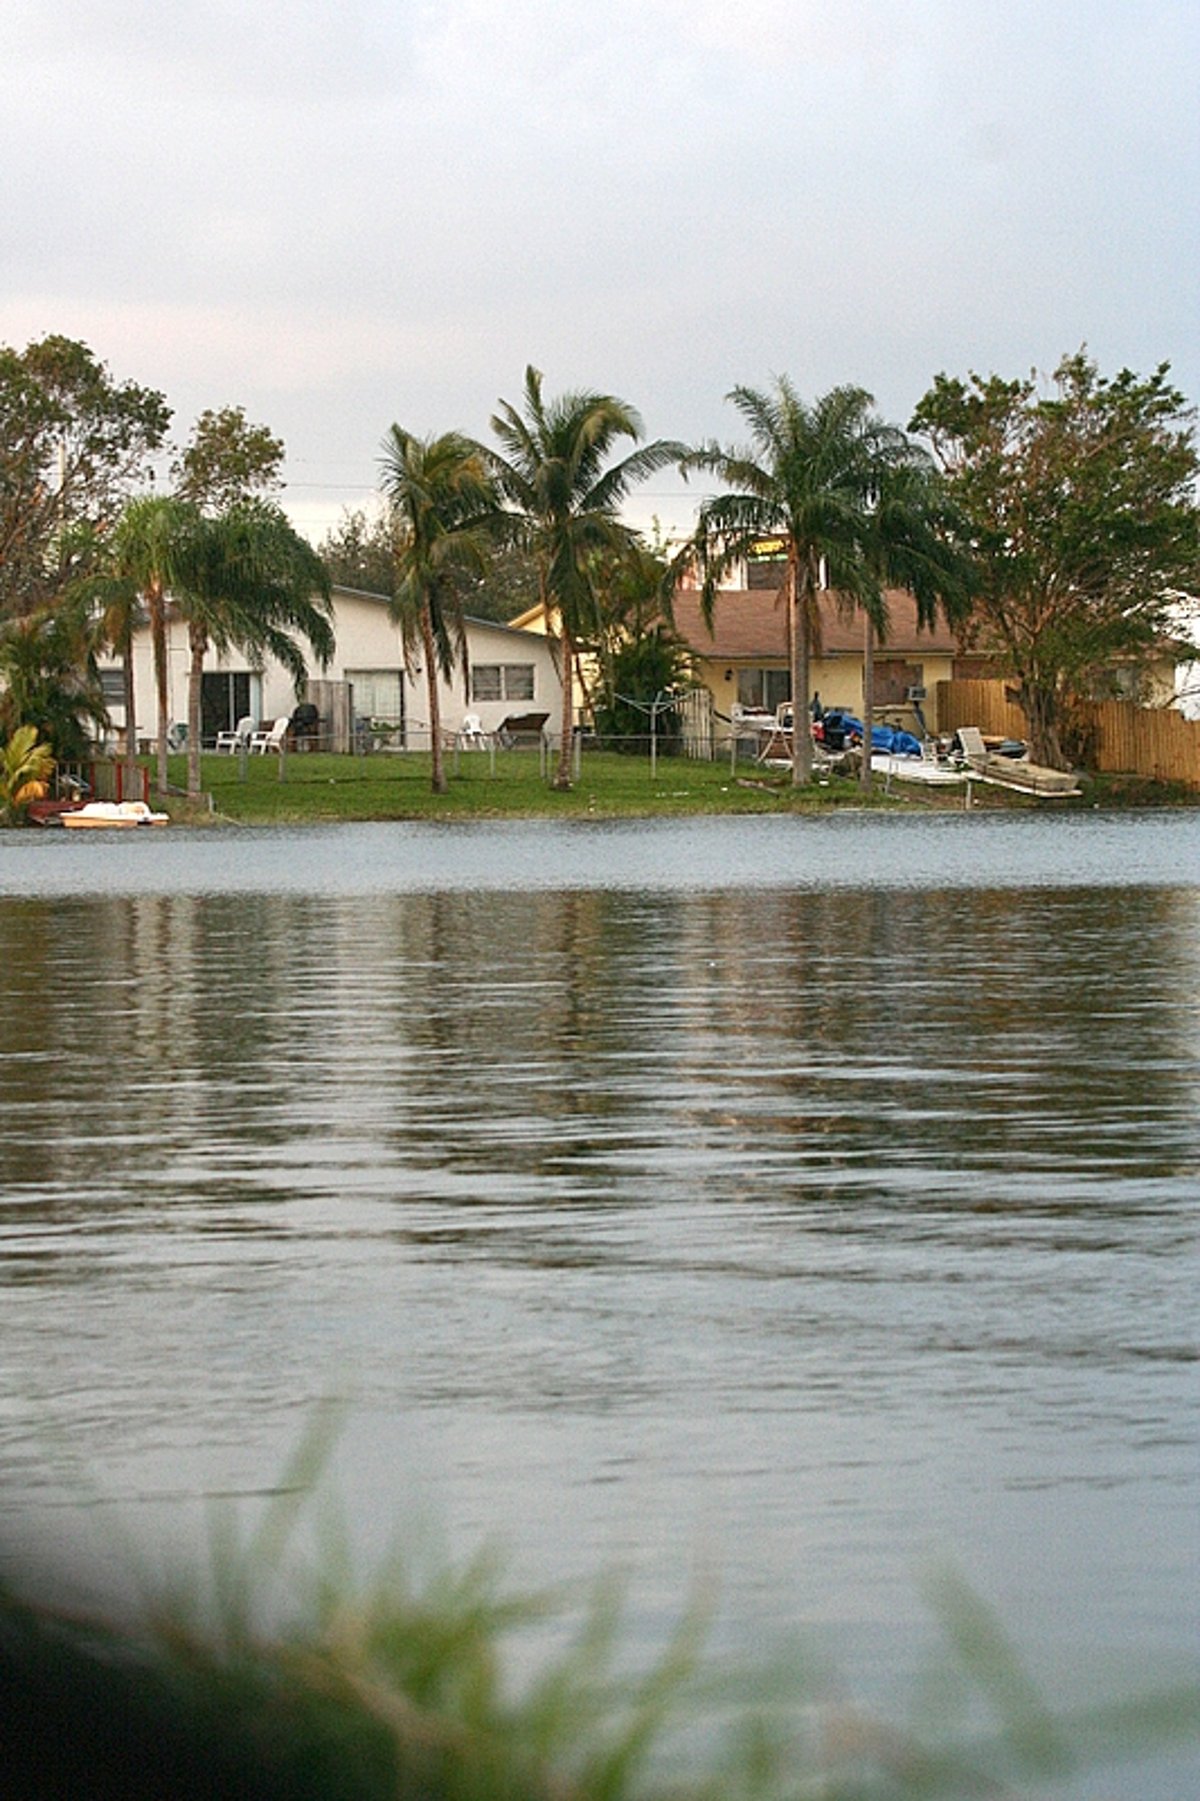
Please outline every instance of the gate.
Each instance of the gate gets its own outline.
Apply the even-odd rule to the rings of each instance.
[[[681,723],[681,745],[684,755],[695,760],[713,761],[714,756],[715,712],[713,696],[707,688],[700,687],[686,690],[676,702],[676,711]]]

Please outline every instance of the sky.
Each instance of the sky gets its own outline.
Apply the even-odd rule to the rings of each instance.
[[[542,369],[548,394],[579,388],[614,393],[640,410],[648,436],[740,442],[729,390],[787,374],[807,400],[844,381],[868,388],[884,416],[903,425],[936,374],[1047,372],[1084,342],[1105,373],[1171,364],[1176,384],[1200,401],[1200,9],[1195,0],[375,0],[196,0],[6,0],[0,19],[0,341],[17,348],[52,331],[85,340],[115,375],[163,390],[182,440],[203,408],[239,405],[286,440],[286,508],[315,540],[377,490],[381,441],[393,420],[422,436],[455,428],[484,438],[498,399],[518,400],[527,363]],[[698,493],[669,475],[654,477],[628,510],[635,523],[686,531]]]

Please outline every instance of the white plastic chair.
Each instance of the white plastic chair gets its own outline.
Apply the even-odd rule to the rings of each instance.
[[[254,733],[254,719],[250,716],[245,716],[238,721],[235,729],[219,731],[215,743],[215,752],[223,754],[236,754],[249,744]]]
[[[253,732],[249,747],[251,753],[267,754],[269,752],[281,752],[290,723],[290,715],[278,717],[269,730]]]
[[[463,719],[456,736],[457,743],[460,748],[475,749],[487,748],[490,736],[484,729],[480,715],[469,713]]]

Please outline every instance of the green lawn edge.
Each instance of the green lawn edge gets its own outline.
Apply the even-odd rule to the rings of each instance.
[[[360,757],[324,753],[248,759],[206,756],[201,767],[205,798],[198,805],[173,792],[164,805],[176,824],[300,825],[333,822],[534,819],[644,819],[757,814],[806,814],[867,808],[884,812],[965,811],[967,788],[925,789],[877,776],[868,795],[853,777],[831,776],[794,789],[787,771],[767,770],[753,764],[662,758],[653,772],[647,759],[600,752],[589,752],[570,791],[554,790],[535,752],[498,753],[493,767],[487,752],[465,752],[449,758],[449,790],[440,796],[431,793],[429,758],[420,754]],[[1196,806],[1200,795],[1182,786],[1109,776],[1086,779],[1081,796],[1050,801],[973,782],[970,792],[971,810],[1076,810],[1103,807]],[[169,770],[172,788],[182,788],[186,775],[182,758]]]

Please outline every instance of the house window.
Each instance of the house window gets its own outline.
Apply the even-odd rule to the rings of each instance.
[[[787,573],[787,541],[777,537],[764,537],[750,547],[746,558],[745,583],[747,589],[769,590],[777,593],[783,586]]]
[[[922,667],[900,659],[877,658],[874,664],[873,704],[880,707],[900,706],[904,704],[910,687],[919,686],[922,681]]]
[[[497,665],[473,664],[471,668],[471,697],[473,701],[532,701],[535,697],[535,670],[533,664]]]
[[[746,561],[746,588],[752,590],[766,590],[777,594],[783,587],[787,577],[787,564],[785,559],[761,559]]]
[[[790,671],[785,668],[741,668],[737,675],[737,699],[742,708],[761,709],[774,713],[780,705],[791,698]]]
[[[125,704],[124,677],[123,669],[119,667],[104,667],[99,670],[103,702],[106,708],[118,707],[123,709]]]
[[[401,726],[404,720],[401,671],[393,669],[349,670],[345,671],[347,682],[352,685],[354,714],[358,719],[377,722],[389,726]]]
[[[252,679],[250,673],[242,671],[205,671],[201,679],[201,741],[205,744],[213,743],[220,732],[234,729],[242,718],[255,717],[260,694],[252,695]],[[257,691],[259,685],[256,677],[254,684]]]

